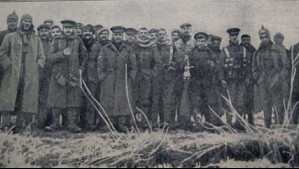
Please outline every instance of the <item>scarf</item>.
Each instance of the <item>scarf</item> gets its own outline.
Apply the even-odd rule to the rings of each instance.
[[[163,41],[158,41],[157,44],[160,45],[171,45],[171,41],[168,39],[167,39]]]
[[[88,52],[91,52],[91,49],[94,43],[95,43],[95,39],[93,38],[87,39],[83,38],[83,41],[86,48]]]
[[[136,44],[140,47],[147,48],[148,47],[152,47],[156,46],[156,43],[151,41],[150,38],[145,39],[147,40],[141,40],[138,36],[137,39]]]
[[[21,36],[23,41],[23,45],[25,46],[29,44],[29,42],[31,35],[35,34],[34,33],[33,28],[33,26],[29,29],[31,30],[25,31],[22,26],[19,30],[18,28],[18,32]]]
[[[110,40],[99,40],[99,43],[103,46],[108,45],[106,44],[110,43]]]

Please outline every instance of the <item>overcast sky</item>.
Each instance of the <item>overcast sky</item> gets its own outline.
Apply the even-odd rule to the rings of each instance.
[[[15,9],[20,18],[25,13],[32,14],[36,26],[40,24],[46,19],[53,19],[57,25],[63,19],[70,19],[87,24],[101,24],[107,27],[118,25],[122,25],[126,27],[132,27],[139,28],[145,26],[149,28],[166,28],[168,31],[174,28],[178,28],[178,25],[184,22],[190,22],[193,26],[193,32],[204,31],[210,34],[220,35],[224,38],[223,45],[227,44],[228,38],[225,30],[230,27],[241,27],[241,34],[246,33],[251,35],[255,46],[259,45],[258,32],[262,24],[270,30],[272,38],[276,32],[282,32],[285,36],[285,45],[287,47],[299,41],[299,1],[247,0],[238,1],[234,0],[119,0],[107,1],[77,1],[27,2],[20,2],[0,3],[0,29],[6,29],[6,16]]]

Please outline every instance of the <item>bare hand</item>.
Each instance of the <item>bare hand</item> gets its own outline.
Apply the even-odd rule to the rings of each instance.
[[[63,54],[67,56],[70,56],[72,53],[72,49],[70,48],[66,48],[65,50],[64,48]]]
[[[227,88],[227,82],[224,80],[221,81],[222,85],[223,88]]]

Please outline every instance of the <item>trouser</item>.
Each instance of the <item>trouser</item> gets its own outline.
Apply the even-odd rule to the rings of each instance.
[[[162,95],[163,109],[164,118],[162,122],[166,122],[170,124],[175,122],[176,111],[175,98],[175,85],[174,81],[168,81],[164,86]]]
[[[136,101],[136,106],[145,114],[141,115],[141,125],[143,126],[147,126],[146,118],[147,118],[149,118],[148,119],[152,126],[156,125],[158,121],[158,116],[157,112],[153,112],[151,111],[152,103],[152,80],[147,80],[144,78],[143,78],[137,82],[135,88],[135,95],[137,100]],[[144,115],[146,116],[146,117],[145,119]]]
[[[1,129],[6,128],[4,127],[9,127],[11,124],[11,113],[9,112],[1,112],[0,115],[1,115],[0,128]]]
[[[163,78],[163,76],[161,75],[157,77],[153,80],[153,85],[152,104],[152,108],[151,110],[152,114],[156,114],[157,118],[159,115],[160,119],[160,122],[164,122],[163,106],[163,102],[162,95],[164,87]],[[153,119],[156,120],[157,120],[158,123],[158,119]]]
[[[215,85],[214,83],[213,85],[213,79],[202,79],[204,80],[194,81],[192,82],[190,87],[190,91],[191,109],[193,112],[195,119],[198,115],[198,113],[204,116],[206,121],[211,124],[215,125],[219,125],[221,124],[221,120],[214,114],[218,112],[219,112],[218,95]]]
[[[131,118],[128,114],[128,116],[115,116],[109,117],[112,123],[116,129],[117,130],[124,130],[125,128],[129,128],[131,124],[130,119]]]
[[[51,124],[52,118],[50,109],[47,106],[47,101],[49,90],[49,88],[50,78],[41,78],[40,80],[39,101],[39,111],[37,115],[37,124],[39,128],[43,128]]]
[[[245,97],[246,87],[245,82],[244,80],[234,79],[232,80],[227,80],[227,89],[224,89],[224,96],[228,97],[226,98],[231,98],[231,100],[233,107],[237,112],[240,116],[243,116],[245,111]],[[232,107],[229,106],[227,101],[224,101],[224,108],[226,109],[227,113],[227,121],[229,125],[233,125],[232,119],[233,115],[232,117],[233,112],[232,111]],[[241,121],[240,117],[236,117],[236,125],[237,127],[241,127]]]
[[[291,121],[292,119],[292,124],[298,125],[299,115],[299,91],[294,91],[292,94],[292,108],[294,108],[293,114],[292,117]]]
[[[68,128],[77,127],[77,117],[79,112],[79,108],[52,108],[52,112],[53,124],[56,124],[54,125],[59,126],[60,122],[60,115],[62,115],[66,110],[67,118],[67,126]]]
[[[271,128],[270,127],[272,123],[272,114],[273,112],[275,116],[275,122],[278,124],[283,124],[284,120],[284,108],[283,103],[282,86],[278,89],[279,88],[270,89],[270,86],[267,82],[259,84],[260,94],[262,99],[263,105],[264,117],[264,121],[267,128]],[[274,113],[273,110],[272,109],[274,109]]]
[[[244,96],[245,98],[244,97],[245,103],[245,114],[247,114],[248,118],[248,122],[249,124],[254,125],[254,116],[253,112],[254,108],[254,84],[252,83],[248,85],[247,84],[246,91],[246,92]]]
[[[81,114],[81,122],[82,126],[86,124],[89,125],[95,125],[95,117],[96,111],[91,101],[85,96],[83,100],[83,107],[84,107]],[[97,83],[89,81],[87,84],[88,87],[90,91],[94,98],[97,98],[98,94],[97,96],[98,87]]]

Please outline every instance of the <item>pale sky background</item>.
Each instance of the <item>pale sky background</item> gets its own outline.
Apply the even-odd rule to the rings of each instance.
[[[285,36],[285,45],[288,49],[292,44],[299,42],[299,1],[294,1],[254,0],[244,0],[240,1],[234,0],[116,0],[110,1],[107,0],[103,1],[63,1],[41,2],[10,2],[0,3],[0,29],[6,29],[6,16],[15,9],[20,18],[25,13],[33,14],[34,22],[36,27],[46,19],[52,18],[59,26],[62,19],[70,19],[87,24],[101,24],[107,27],[118,25],[122,25],[126,27],[132,27],[139,28],[144,26],[150,28],[164,28],[171,30],[184,22],[190,22],[193,26],[193,32],[204,31],[210,34],[218,35],[224,37],[222,45],[228,45],[228,36],[225,30],[230,27],[241,27],[241,34],[246,33],[251,35],[253,43],[257,48],[259,43],[258,32],[262,25],[269,29],[272,37],[277,32],[282,32]]]

